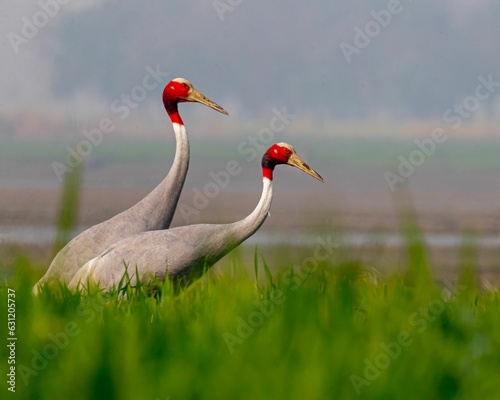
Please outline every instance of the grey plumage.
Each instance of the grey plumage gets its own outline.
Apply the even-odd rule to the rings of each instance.
[[[111,245],[127,237],[146,231],[169,228],[185,178],[189,161],[189,150],[186,132],[178,132],[178,151],[174,160],[174,166],[166,177],[154,190],[138,203],[129,209],[107,220],[84,231],[69,242],[56,256],[52,262],[46,274],[38,284],[42,284],[56,278],[63,283],[69,283],[75,274],[86,262],[95,257]]]
[[[166,229],[170,226],[175,210],[186,176],[189,165],[189,143],[185,127],[178,113],[177,106],[178,101],[196,101],[208,106],[222,113],[227,114],[225,110],[193,88],[189,82],[181,78],[176,78],[165,87],[163,98],[165,107],[172,121],[176,142],[176,150],[174,160],[171,168],[165,179],[147,196],[134,206],[110,219],[88,229],[73,239],[57,254],[43,278],[34,286],[33,291],[36,295],[41,285],[55,281],[68,284],[83,264],[100,254],[111,245],[123,239],[143,232],[161,229]],[[177,88],[181,95],[176,93]]]

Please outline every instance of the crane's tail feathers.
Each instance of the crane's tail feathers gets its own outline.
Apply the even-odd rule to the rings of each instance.
[[[68,285],[69,290],[73,292],[88,293],[90,289],[93,284],[97,284],[97,282],[94,282],[93,272],[96,264],[97,258],[94,258],[86,263],[83,267],[79,269]]]
[[[42,281],[41,280],[35,284],[32,289],[32,295],[36,297],[37,296],[39,295],[41,288]]]

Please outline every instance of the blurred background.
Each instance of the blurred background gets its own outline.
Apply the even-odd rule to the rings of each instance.
[[[83,167],[76,233],[135,204],[159,183],[169,170],[175,148],[174,134],[160,98],[164,85],[179,75],[230,112],[226,117],[198,104],[179,106],[191,140],[191,164],[174,225],[203,222],[231,222],[250,214],[261,195],[260,156],[272,143],[286,141],[326,179],[324,185],[289,167],[277,170],[272,215],[247,247],[286,244],[313,246],[319,235],[333,235],[339,247],[379,268],[401,266],[400,210],[415,210],[433,260],[443,274],[453,274],[465,242],[473,244],[476,260],[485,279],[495,279],[499,270],[500,236],[500,142],[497,130],[500,120],[500,53],[498,49],[500,5],[497,1],[345,1],[329,2],[216,0],[205,2],[174,2],[93,1],[44,0],[4,2],[0,19],[0,47],[0,269],[7,274],[15,257],[23,253],[36,258],[42,272],[50,263],[63,179],[76,166]],[[227,161],[235,161],[238,173],[227,172]]]

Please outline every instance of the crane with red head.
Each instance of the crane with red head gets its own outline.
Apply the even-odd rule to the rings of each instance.
[[[36,295],[42,286],[56,282],[67,284],[85,263],[102,253],[108,247],[126,238],[143,232],[168,228],[172,220],[180,194],[184,184],[189,165],[189,143],[186,129],[178,110],[178,104],[185,102],[198,102],[226,115],[228,114],[224,109],[194,88],[190,82],[182,78],[176,78],[169,82],[163,90],[163,104],[171,120],[176,140],[176,149],[173,163],[166,177],[156,188],[137,204],[110,219],[92,227],[86,230],[71,240],[55,257],[46,273],[34,287],[32,292]]]
[[[323,183],[323,178],[299,157],[292,146],[286,143],[277,143],[268,149],[262,159],[263,192],[257,206],[250,215],[240,221],[228,224],[201,224],[178,227],[166,230],[147,232],[132,236],[112,245],[97,257],[85,264],[78,272],[69,284],[70,289],[85,292],[90,284],[94,284],[106,291],[121,290],[128,285],[136,285],[138,281],[144,286],[154,286],[167,278],[174,283],[176,288],[186,287],[200,277],[219,260],[257,231],[266,219],[271,207],[273,174],[275,167],[282,164],[296,167]]]

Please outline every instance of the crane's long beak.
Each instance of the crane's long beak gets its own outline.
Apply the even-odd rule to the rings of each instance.
[[[186,101],[197,102],[198,102],[207,106],[223,114],[228,115],[228,112],[226,111],[220,106],[208,98],[200,92],[193,88],[191,88],[189,95],[186,99]]]
[[[301,170],[322,182],[324,182],[324,179],[306,163],[295,153],[291,153],[293,154],[289,157],[287,164],[295,167]]]

